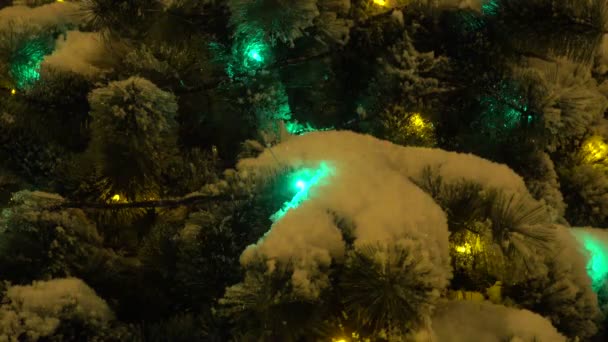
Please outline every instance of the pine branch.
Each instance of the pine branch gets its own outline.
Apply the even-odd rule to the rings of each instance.
[[[518,49],[514,49],[514,52],[522,57],[527,58],[534,58],[542,60],[546,62],[553,63],[557,63],[557,60],[553,58],[529,51],[523,51]]]
[[[237,200],[244,200],[250,198],[250,196],[214,195],[216,196],[204,195],[197,195],[176,199],[164,199],[148,201],[144,201],[120,203],[101,203],[79,202],[64,202],[57,207],[60,208],[98,209],[109,210],[136,208],[167,208],[183,206],[189,206],[204,203],[218,201],[227,202]]]
[[[185,85],[182,85],[182,88],[176,89],[171,91],[176,95],[180,95],[196,93],[206,90],[214,89],[218,87],[225,82],[231,80],[227,76],[223,77],[219,77],[211,82],[205,83],[201,83],[199,86],[189,87]]]
[[[402,11],[406,9],[411,3],[401,6],[392,8],[380,13],[367,17],[363,20],[358,21],[356,22],[357,26],[368,24],[373,21],[379,19],[380,19],[391,16],[392,15],[394,11]]]
[[[334,52],[330,50],[326,51],[318,54],[300,57],[287,59],[281,61],[277,61],[266,69],[282,68],[282,67],[295,65],[310,61],[312,60],[319,59],[329,56]]]
[[[513,109],[521,113],[525,113],[529,111],[526,108],[516,105],[508,101],[502,99],[500,93],[494,90],[489,90],[488,93],[494,98],[497,103],[504,105],[511,109]]]
[[[263,69],[265,70],[271,70],[299,64],[318,59],[326,57],[334,52],[329,50],[318,54],[294,58],[277,61]],[[194,87],[190,87],[184,86],[180,89],[177,89],[173,91],[174,94],[179,95],[195,93],[206,90],[214,89],[220,86],[221,84],[231,80],[226,76],[224,76],[207,83],[203,83],[199,85]],[[242,82],[239,78],[244,77],[247,75],[236,75],[233,82]]]

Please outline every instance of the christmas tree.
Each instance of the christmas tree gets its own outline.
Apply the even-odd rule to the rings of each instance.
[[[608,2],[601,0],[65,0],[0,1],[0,341],[451,341],[604,341],[608,324],[608,62]]]

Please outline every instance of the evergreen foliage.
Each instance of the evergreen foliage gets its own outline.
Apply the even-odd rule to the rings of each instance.
[[[0,269],[3,275],[3,279],[19,283],[29,282],[33,279],[41,279],[72,276],[78,274],[99,256],[102,241],[94,223],[90,221],[82,210],[78,209],[55,210],[52,208],[65,200],[59,196],[38,192],[21,191],[13,195],[11,207],[2,210],[0,222]]]
[[[386,246],[375,246],[371,245],[360,247],[353,251],[347,257],[344,268],[340,275],[340,294],[346,314],[355,322],[354,326],[361,332],[366,331],[378,333],[382,331],[400,332],[403,334],[419,328],[423,325],[425,316],[432,312],[435,300],[439,297],[444,281],[440,271],[433,268],[432,264],[425,262],[424,251],[413,241],[408,241]]]
[[[580,245],[569,236],[568,226],[608,227],[608,6],[605,0],[107,0],[60,1],[42,0],[0,1],[0,341],[405,341],[433,334],[432,319],[445,324],[446,314],[468,309],[443,300],[472,292],[503,305],[528,309],[548,319],[567,339],[604,339],[608,304],[608,279],[595,279],[591,287]],[[375,150],[399,176],[388,180],[368,172],[365,185],[397,187],[410,178],[412,191],[399,196],[419,195],[434,208],[419,215],[436,219],[424,237],[412,233],[385,241],[360,243],[357,217],[326,206],[307,231],[311,236],[275,240],[287,257],[272,256],[260,250],[285,213],[280,210],[300,191],[319,202],[323,192],[292,175],[325,161],[303,152],[298,162],[289,164],[274,151],[311,131],[348,130],[386,140]],[[509,167],[522,186],[492,186],[471,177],[450,177],[448,170],[474,170],[436,163],[429,147],[474,154]],[[434,251],[424,242],[447,221],[449,247]],[[424,159],[413,167],[390,154],[403,146],[419,146],[407,151]],[[276,168],[264,166],[251,173],[244,165],[260,154],[271,157]],[[318,228],[330,223],[339,248],[329,251],[330,240],[317,236]],[[357,165],[342,165],[334,177],[354,177]],[[362,200],[390,204],[401,199],[388,196]],[[344,202],[359,189],[340,189],[345,195],[331,200]],[[378,229],[388,222],[379,211],[372,216]],[[306,259],[287,253],[306,244]],[[344,155],[365,153],[354,147]],[[289,213],[308,202],[299,200]],[[429,165],[414,177],[418,165]],[[413,217],[406,223],[421,229]],[[471,161],[461,154],[453,160]],[[336,146],[316,146],[325,151]]]
[[[225,296],[220,301],[222,308],[222,314],[226,315],[236,322],[237,336],[244,341],[272,340],[297,341],[306,336],[314,335],[316,330],[323,322],[318,320],[322,315],[319,311],[324,309],[320,301],[300,296],[290,280],[293,270],[290,265],[276,264],[271,261],[265,261],[260,259],[250,266],[243,282],[227,288]]]
[[[174,95],[162,91],[149,81],[139,78],[131,78],[124,81],[114,82],[105,87],[93,90],[88,97],[91,108],[91,137],[90,152],[97,165],[102,165],[100,173],[109,182],[102,198],[108,200],[115,194],[123,194],[128,200],[159,196],[159,185],[164,170],[166,170],[168,161],[177,147],[176,137],[177,125],[175,118],[177,107]]]
[[[21,286],[13,286],[8,288],[3,303],[0,307],[0,335],[4,340],[11,341],[20,339],[37,340],[47,338],[60,341],[68,340],[89,339],[98,340],[109,337],[104,330],[109,330],[110,323],[113,319],[113,313],[104,301],[96,295],[94,291],[79,279],[70,278],[36,282],[31,285]]]

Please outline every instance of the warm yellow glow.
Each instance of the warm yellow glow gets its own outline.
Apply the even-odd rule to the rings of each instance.
[[[423,129],[425,128],[427,124],[426,123],[422,118],[419,113],[415,113],[410,116],[409,120],[412,126],[413,126],[418,129]]]
[[[11,89],[11,95],[15,95],[16,93],[16,89]]]
[[[465,243],[465,244],[460,246],[456,246],[455,250],[457,251],[455,252],[466,254],[470,254],[471,252],[471,246],[469,243]]]
[[[387,5],[386,2],[386,0],[373,0],[374,4],[381,6],[383,6],[383,7]]]
[[[55,0],[58,2],[64,2],[64,0]]]
[[[121,198],[119,194],[115,194],[112,198],[113,201],[120,201],[120,197]]]
[[[341,339],[332,339],[332,342],[347,342],[347,340],[343,338],[339,338]]]
[[[485,298],[483,294],[479,292],[473,291],[457,290],[455,291],[451,291],[448,295],[450,299],[457,300],[473,301],[477,302],[481,302],[485,300]]]
[[[608,145],[603,141],[601,137],[596,136],[591,138],[583,145],[583,149],[584,157],[587,162],[596,162],[606,158],[608,155]]]
[[[465,236],[464,242],[463,240],[461,244],[454,246],[454,250],[458,253],[468,255],[472,255],[480,253],[484,250],[483,244],[480,237],[477,234],[470,233]]]

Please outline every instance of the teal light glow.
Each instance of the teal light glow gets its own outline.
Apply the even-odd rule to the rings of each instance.
[[[227,59],[229,60],[226,67],[226,71],[231,78],[237,78],[250,76],[254,74],[259,70],[263,68],[272,61],[272,51],[270,46],[266,40],[266,36],[263,30],[254,28],[250,24],[244,23],[236,28],[237,33],[234,38],[234,42],[231,49],[231,56]],[[222,50],[225,48],[219,44],[210,45],[215,54],[221,58],[220,61],[229,56],[222,56],[228,51]]]
[[[270,218],[272,222],[276,222],[282,218],[290,209],[296,208],[304,202],[308,198],[310,189],[314,186],[319,184],[324,179],[333,173],[333,169],[325,163],[321,163],[317,169],[304,169],[294,172],[290,177],[295,180],[295,186],[298,190],[290,201],[284,203],[281,209],[274,213]]]
[[[587,272],[592,281],[592,286],[595,291],[599,290],[608,279],[608,245],[600,239],[587,231],[580,229],[574,229],[573,233],[577,239],[583,246],[585,250],[589,253],[589,259],[586,266]]]
[[[249,57],[258,62],[262,62],[263,60],[259,52],[254,50],[255,51],[251,51],[250,50]]]
[[[487,26],[488,22],[488,17],[496,16],[500,8],[500,0],[484,0],[481,7],[481,14],[474,11],[468,11],[464,10],[459,12],[462,22],[462,27],[467,31],[471,32],[478,31]]]
[[[602,244],[591,236],[587,236],[583,239],[585,248],[590,254],[590,259],[587,265],[587,270],[589,275],[592,280],[594,289],[596,289],[601,286],[601,285],[608,275],[608,255],[605,246],[602,246]]]
[[[10,60],[10,73],[15,82],[18,89],[22,89],[35,83],[40,77],[40,66],[45,56],[52,52],[52,46],[49,46],[47,40],[42,38],[29,41],[24,45],[13,53]]]
[[[500,1],[498,0],[486,0],[482,5],[482,13],[489,16],[496,15],[498,12],[500,5]]]
[[[529,124],[533,121],[533,117],[529,113],[525,97],[520,94],[515,86],[505,82],[496,86],[493,94],[484,96],[480,99],[480,103],[484,106],[483,125],[487,128],[496,130],[511,129],[517,128],[523,125]]]
[[[306,188],[306,182],[305,182],[302,180],[298,180],[296,183],[296,187],[300,190],[302,190]]]
[[[333,127],[323,128],[315,128],[308,123],[304,124],[299,123],[297,120],[292,120],[294,121],[289,121],[285,123],[285,127],[288,133],[294,135],[302,135],[311,132],[320,131],[324,131],[333,130],[334,128]]]
[[[261,68],[265,65],[266,59],[269,53],[269,49],[263,40],[259,37],[252,37],[251,39],[247,40],[243,46],[243,57],[242,66],[247,70],[253,70]]]

